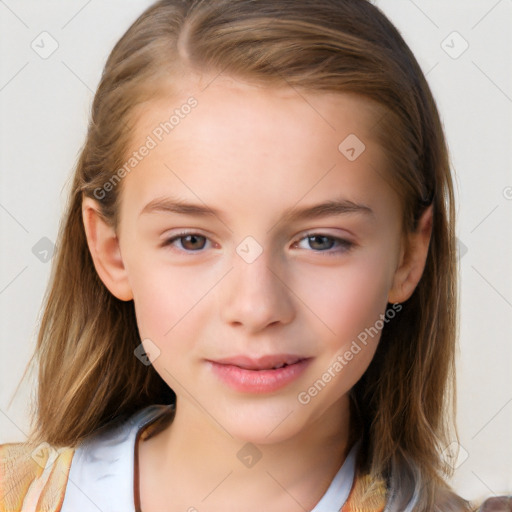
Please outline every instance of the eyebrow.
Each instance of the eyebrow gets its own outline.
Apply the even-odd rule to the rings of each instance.
[[[366,205],[357,203],[346,199],[341,198],[329,200],[309,207],[300,208],[294,207],[287,209],[284,213],[280,223],[284,221],[291,222],[344,214],[364,214],[374,217],[374,213],[372,209]],[[156,198],[145,205],[139,214],[139,217],[144,214],[163,213],[170,213],[194,216],[199,217],[214,217],[223,218],[222,212],[203,204],[196,204],[169,197]]]

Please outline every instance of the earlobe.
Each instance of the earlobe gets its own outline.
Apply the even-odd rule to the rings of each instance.
[[[413,293],[423,274],[427,258],[432,231],[433,207],[431,204],[423,213],[420,218],[415,232],[407,234],[401,254],[399,263],[394,275],[393,285],[388,294],[388,303],[400,303],[406,301]]]
[[[96,201],[92,198],[84,197],[82,204],[82,217],[89,250],[99,277],[111,293],[120,300],[127,301],[132,300],[133,296],[126,269],[121,254],[118,238],[113,227],[106,223],[99,211],[99,207]]]

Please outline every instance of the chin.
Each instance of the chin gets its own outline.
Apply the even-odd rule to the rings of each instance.
[[[242,442],[264,445],[282,442],[292,438],[301,432],[304,427],[305,419],[299,417],[300,407],[288,404],[280,404],[272,403],[268,400],[263,399],[259,404],[250,403],[246,405],[234,405],[228,406],[222,415],[224,419],[220,420],[221,414],[216,417],[219,421],[232,436]]]

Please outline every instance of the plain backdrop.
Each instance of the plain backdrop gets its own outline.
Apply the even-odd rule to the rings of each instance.
[[[457,189],[459,256],[461,284],[460,336],[458,361],[458,424],[461,446],[452,485],[469,500],[512,491],[512,224],[512,78],[510,52],[512,45],[512,0],[436,0],[381,0],[376,2],[397,26],[419,60],[434,93],[445,127]],[[1,36],[0,71],[0,226],[1,230],[0,285],[1,336],[0,341],[0,442],[23,441],[30,424],[29,400],[35,385],[34,374],[29,375],[12,398],[35,344],[41,304],[50,271],[51,254],[66,197],[67,185],[84,138],[92,98],[108,53],[133,20],[152,2],[146,1],[0,0],[0,32]]]

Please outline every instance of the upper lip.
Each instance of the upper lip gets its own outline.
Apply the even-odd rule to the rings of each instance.
[[[273,369],[296,363],[307,358],[306,357],[290,354],[277,354],[273,355],[267,355],[255,358],[247,357],[249,356],[240,355],[211,361],[215,363],[225,365],[231,365],[250,370],[258,370]]]

